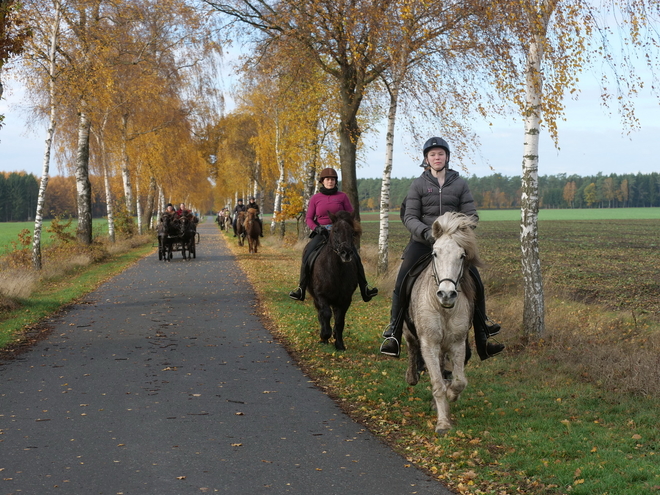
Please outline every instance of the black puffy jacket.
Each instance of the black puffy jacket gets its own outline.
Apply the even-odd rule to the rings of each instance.
[[[403,222],[412,235],[412,239],[418,242],[428,243],[425,238],[425,231],[429,230],[436,219],[441,215],[449,211],[459,212],[475,217],[478,221],[478,216],[474,201],[466,181],[454,170],[447,170],[444,184],[441,188],[438,182],[429,170],[425,170],[420,177],[414,180],[410,187],[404,203],[405,209],[402,216]]]

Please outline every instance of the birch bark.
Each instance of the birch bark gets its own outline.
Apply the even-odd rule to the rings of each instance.
[[[56,118],[55,83],[56,61],[58,38],[60,26],[61,12],[61,4],[59,0],[54,0],[55,15],[51,29],[51,42],[49,50],[49,103],[50,107],[49,118],[49,123],[45,145],[42,172],[35,216],[35,223],[33,239],[33,246],[32,255],[33,267],[38,270],[42,269],[41,241],[41,237],[43,221],[43,213],[47,186],[49,178],[49,168],[52,143],[56,125]]]
[[[523,330],[525,337],[541,337],[544,332],[544,300],[543,285],[539,252],[538,225],[539,190],[538,185],[539,141],[541,118],[542,79],[541,66],[543,55],[543,37],[537,34],[530,45],[527,57],[525,92],[527,110],[524,116],[525,137],[522,168],[521,223],[520,229],[521,259],[524,293],[523,322]]]
[[[77,201],[78,221],[76,233],[78,241],[85,245],[91,244],[92,238],[91,186],[89,175],[89,138],[91,123],[87,114],[85,101],[81,102],[81,110],[79,115],[78,130],[78,138],[75,175],[77,191]]]

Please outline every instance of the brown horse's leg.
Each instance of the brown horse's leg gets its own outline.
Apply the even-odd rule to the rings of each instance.
[[[321,327],[320,334],[320,342],[324,344],[328,343],[329,339],[332,335],[332,329],[330,324],[330,320],[332,315],[332,311],[328,304],[324,301],[317,302],[315,299],[315,304],[317,307],[317,313],[319,322]]]
[[[338,350],[346,350],[343,340],[343,332],[345,324],[345,318],[348,307],[346,308],[334,308],[334,323],[333,336],[335,339],[335,348]]]

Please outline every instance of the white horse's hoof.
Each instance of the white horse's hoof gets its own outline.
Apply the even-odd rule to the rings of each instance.
[[[451,428],[446,428],[436,427],[435,430],[437,436],[444,436],[449,432]]]

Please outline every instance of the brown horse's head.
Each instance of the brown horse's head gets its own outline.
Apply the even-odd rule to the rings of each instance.
[[[354,218],[354,214],[346,211],[340,211],[335,214],[328,212],[329,216],[332,221],[332,226],[328,243],[334,252],[340,257],[341,261],[345,263],[352,262],[354,258],[355,248],[355,239],[361,235],[361,228]]]

